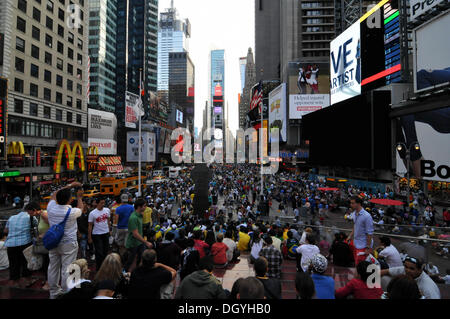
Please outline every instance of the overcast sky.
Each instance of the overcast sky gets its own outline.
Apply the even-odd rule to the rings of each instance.
[[[181,19],[189,18],[191,24],[190,56],[195,66],[195,127],[201,128],[202,124],[203,110],[208,97],[209,86],[208,71],[208,65],[209,51],[213,49],[225,49],[225,100],[229,106],[229,127],[233,134],[238,127],[238,95],[241,89],[239,63],[239,58],[246,56],[249,46],[254,51],[254,36],[255,32],[254,17],[254,0],[174,0],[174,5],[178,12]],[[159,0],[159,12],[162,12],[171,5],[171,0]]]

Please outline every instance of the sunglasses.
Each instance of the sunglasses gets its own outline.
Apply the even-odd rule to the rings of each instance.
[[[418,263],[419,265],[419,263],[418,259],[417,259],[413,257],[407,256],[405,259],[405,261],[408,261],[413,263],[417,265]]]

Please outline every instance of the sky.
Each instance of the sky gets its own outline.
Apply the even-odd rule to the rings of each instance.
[[[214,49],[225,49],[225,101],[229,106],[229,127],[234,135],[239,126],[238,109],[238,95],[241,91],[241,86],[239,62],[239,57],[246,57],[250,46],[255,53],[254,47],[255,37],[254,8],[254,0],[174,0],[174,7],[178,10],[179,18],[183,19],[188,18],[191,24],[191,36],[189,46],[189,54],[195,66],[195,127],[201,128],[203,124],[203,112],[208,96],[209,89],[208,66],[209,52]],[[164,11],[171,6],[171,0],[159,0],[159,13]]]

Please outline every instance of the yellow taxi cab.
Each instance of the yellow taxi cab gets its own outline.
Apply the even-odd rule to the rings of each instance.
[[[83,197],[93,198],[91,197],[97,197],[101,195],[101,194],[98,189],[94,189],[85,191],[84,190]]]

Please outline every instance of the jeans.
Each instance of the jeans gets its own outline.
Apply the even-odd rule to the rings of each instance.
[[[9,261],[9,266],[10,280],[17,280],[23,277],[29,277],[31,274],[27,267],[27,261],[22,251],[32,244],[30,243],[25,245],[13,247],[7,247],[7,253]]]
[[[67,268],[70,264],[76,260],[78,252],[78,244],[76,240],[72,242],[60,243],[56,248],[49,251],[49,257],[50,261],[48,271],[48,281],[50,289],[50,299],[55,299],[61,294],[67,291],[67,279],[68,277]]]
[[[102,264],[108,253],[109,249],[109,233],[104,233],[106,234],[96,235],[92,235],[92,238],[94,246],[95,251],[96,271],[98,271],[99,270]]]
[[[87,249],[88,243],[87,234],[81,234],[81,238],[79,242],[81,253],[81,258],[87,259]]]

